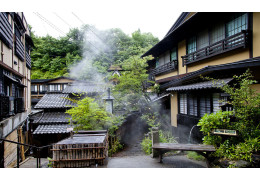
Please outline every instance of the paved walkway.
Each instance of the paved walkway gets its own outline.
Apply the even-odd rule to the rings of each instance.
[[[29,156],[26,160],[21,163],[20,164],[20,168],[35,168],[37,167],[37,163],[36,158],[30,157]],[[46,158],[41,158],[41,168],[47,168],[48,164],[48,159]]]

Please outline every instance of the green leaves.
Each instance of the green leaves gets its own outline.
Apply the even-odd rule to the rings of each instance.
[[[259,139],[260,135],[260,120],[259,122],[260,114],[260,94],[251,88],[252,83],[253,84],[257,82],[251,78],[253,78],[248,69],[245,73],[239,76],[234,76],[234,85],[224,85],[221,89],[226,93],[230,95],[231,102],[229,102],[233,107],[234,110],[230,112],[226,112],[218,111],[217,113],[207,114],[202,117],[198,124],[201,128],[204,135],[203,140],[204,143],[214,145],[218,147],[215,156],[219,157],[223,157],[227,159],[243,159],[251,162],[251,155],[255,152],[259,152],[260,143]],[[222,136],[210,134],[212,129],[229,129],[238,131],[238,137]]]

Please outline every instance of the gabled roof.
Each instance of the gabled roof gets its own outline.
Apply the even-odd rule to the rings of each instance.
[[[105,88],[103,84],[86,83],[74,83],[76,84],[71,84],[66,87],[63,91],[63,93],[101,93],[105,91]]]
[[[68,124],[70,116],[71,115],[64,113],[66,112],[45,112],[42,114],[43,115],[39,117],[34,120],[33,123],[42,124]]]
[[[191,90],[208,89],[221,87],[224,86],[224,85],[229,83],[233,78],[226,78],[224,79],[220,79],[217,81],[207,81],[191,84],[179,86],[177,86],[166,89],[166,91],[176,91]]]
[[[65,98],[69,98],[69,94],[60,93],[56,93],[52,92],[50,93],[48,93],[43,96],[40,101],[36,104],[34,108],[37,109],[57,108],[68,108],[72,106],[73,106],[77,105]]]
[[[175,79],[164,84],[159,87],[163,89],[173,86],[181,85],[182,82],[189,80],[193,78],[198,77],[205,74],[223,70],[242,69],[246,69],[250,67],[253,67],[260,66],[260,55],[259,57],[251,58],[248,59],[235,62],[226,64],[215,65],[211,66],[207,66],[197,71],[192,72],[186,75],[187,76],[182,76],[181,78]]]
[[[67,128],[71,127],[71,125],[65,124],[66,125],[62,124],[60,125],[40,125],[35,129],[33,133],[34,135],[37,134],[59,134],[70,133],[67,130]]]
[[[56,80],[60,79],[64,79],[75,80],[76,82],[76,79],[68,77],[60,76],[62,77],[59,77],[51,79],[32,79],[31,82],[34,83],[45,83]]]

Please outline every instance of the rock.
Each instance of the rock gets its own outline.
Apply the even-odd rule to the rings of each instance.
[[[251,167],[251,163],[243,160],[239,160],[234,163],[235,167],[240,168],[242,168]]]

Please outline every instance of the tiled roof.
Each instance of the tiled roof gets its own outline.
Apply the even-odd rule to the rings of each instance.
[[[63,91],[63,93],[87,93],[104,92],[105,90],[105,89],[102,84],[95,84],[91,83],[85,84],[86,83],[82,83],[78,84],[72,84],[67,86]]]
[[[35,106],[34,108],[38,109],[53,108],[67,108],[75,105],[74,103],[67,99],[65,99],[69,97],[69,94],[59,93],[46,93],[41,99]]]
[[[39,125],[33,133],[34,134],[54,134],[69,133],[68,131],[67,133],[67,128],[72,126],[68,125]]]
[[[61,141],[56,144],[85,144],[101,143],[105,143],[106,135],[107,134],[76,134],[72,137],[74,138],[68,138]]]
[[[218,79],[220,80],[215,82],[213,81],[209,81],[201,82],[193,84],[179,86],[173,87],[166,89],[166,91],[173,91],[190,90],[206,89],[213,88],[222,87],[224,85],[229,83],[233,78],[228,78],[224,79]]]
[[[34,120],[33,123],[42,124],[65,124],[63,123],[67,124],[69,120],[70,116],[71,115],[69,115],[64,112],[44,112],[42,116],[37,119]]]

